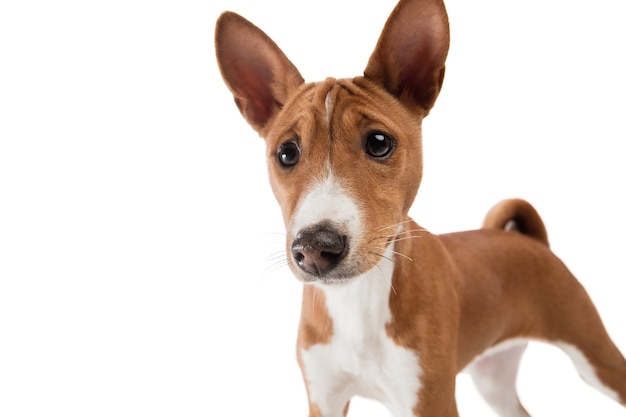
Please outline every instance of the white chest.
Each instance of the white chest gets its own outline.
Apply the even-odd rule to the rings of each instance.
[[[391,319],[389,303],[393,262],[384,259],[376,268],[345,286],[319,289],[325,294],[329,314],[333,322],[333,335],[330,343],[316,345],[300,352],[311,401],[318,405],[324,416],[341,416],[346,403],[352,396],[357,395],[373,399],[385,404],[395,416],[412,415],[411,410],[416,406],[420,371],[418,358],[415,352],[395,344],[387,335],[385,326]]]

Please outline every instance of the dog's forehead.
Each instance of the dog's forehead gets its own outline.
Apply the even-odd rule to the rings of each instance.
[[[360,139],[359,133],[375,129],[392,132],[397,131],[408,122],[414,122],[417,118],[412,114],[387,92],[361,77],[351,79],[339,79],[329,78],[322,82],[305,84],[291,96],[278,115],[272,126],[266,139],[274,145],[296,137],[300,140],[318,139],[322,137],[331,140],[351,140]]]

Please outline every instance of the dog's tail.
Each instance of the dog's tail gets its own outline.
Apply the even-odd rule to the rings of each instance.
[[[519,199],[508,199],[500,202],[491,209],[486,216],[483,225],[483,229],[503,229],[509,231],[515,231],[527,235],[536,239],[548,246],[549,244],[546,228],[541,218],[533,206],[525,200]]]

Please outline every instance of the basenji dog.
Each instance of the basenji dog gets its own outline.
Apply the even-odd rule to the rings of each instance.
[[[433,105],[441,89],[449,43],[448,15],[441,0],[401,0],[389,17],[362,77],[305,83],[298,70],[265,33],[232,11],[221,14],[216,27],[216,54],[221,73],[243,117],[266,140],[270,183],[282,210],[286,231],[286,249],[291,270],[304,286],[296,353],[308,394],[310,417],[345,417],[352,396],[358,395],[382,402],[394,416],[449,417],[458,415],[455,399],[456,373],[467,370],[488,403],[502,416],[517,417],[528,416],[516,394],[515,381],[520,359],[529,339],[552,343],[567,353],[586,382],[626,406],[626,361],[610,338],[588,294],[563,263],[550,251],[545,226],[533,206],[522,200],[504,200],[489,211],[480,230],[440,235],[431,234],[407,216],[422,179],[421,123]]]

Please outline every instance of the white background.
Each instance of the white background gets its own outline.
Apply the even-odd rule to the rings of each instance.
[[[286,269],[267,259],[283,250],[282,219],[267,183],[263,141],[244,123],[219,75],[214,57],[213,33],[216,16],[226,8],[242,13],[273,37],[309,81],[361,74],[394,1],[318,0],[314,3],[278,0],[132,1],[94,2],[3,1],[0,5],[0,416],[306,416],[305,392],[294,355],[301,287]],[[523,2],[449,0],[452,40],[443,92],[424,125],[425,177],[411,215],[436,234],[479,227],[486,210],[503,197],[524,197],[533,203],[546,221],[554,250],[587,287],[618,346],[626,353],[625,178],[624,161],[626,80],[624,6],[620,0],[532,0]],[[564,355],[552,348],[534,344],[524,359],[519,385],[523,402],[534,416],[625,416],[625,411],[583,384]],[[491,415],[465,375],[458,378],[459,411],[465,416]],[[351,416],[386,416],[381,406],[363,400],[354,402]]]

